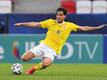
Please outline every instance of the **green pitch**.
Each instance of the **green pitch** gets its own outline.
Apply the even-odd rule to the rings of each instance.
[[[24,68],[24,72],[20,75],[14,75],[11,73],[11,69],[10,69],[12,64],[0,64],[0,80],[107,80],[107,65],[105,64],[54,64],[49,67],[49,68],[35,72],[36,73],[32,75],[28,75],[24,74],[25,70],[29,68],[29,66],[30,68],[32,64],[22,64]]]

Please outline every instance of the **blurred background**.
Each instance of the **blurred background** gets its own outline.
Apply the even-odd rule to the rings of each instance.
[[[21,61],[21,55],[28,50],[38,44],[40,40],[45,38],[45,36],[47,29],[35,28],[29,28],[25,26],[19,27],[14,26],[15,23],[24,22],[29,22],[36,21],[36,22],[45,20],[50,18],[55,19],[55,15],[57,8],[61,7],[65,8],[68,12],[68,17],[67,15],[66,21],[72,22],[78,25],[83,26],[98,26],[102,24],[107,24],[107,0],[0,0],[0,80],[15,80],[13,79],[22,80],[35,80],[33,79],[40,80],[107,80],[107,64],[106,66],[107,60],[107,27],[106,25],[103,29],[85,32],[81,31],[71,33],[66,43],[65,44],[61,53],[56,59],[54,62],[55,64],[44,70],[36,72],[32,76],[26,75],[25,76],[25,71],[33,65],[31,64],[35,64],[39,62],[40,62],[40,58],[35,58],[30,61],[26,62]],[[11,73],[11,69],[10,69],[13,63],[19,63],[23,65],[24,69],[22,75],[18,76],[16,76]]]
[[[19,28],[15,27],[14,24],[19,22],[23,22],[36,21],[36,22],[45,20],[51,18],[55,19],[55,13],[57,9],[57,8],[61,7],[65,8],[68,12],[68,17],[67,15],[66,21],[72,22],[79,25],[83,26],[87,25],[88,26],[98,26],[102,24],[107,24],[107,0],[0,0],[0,62],[17,62],[17,61],[21,62],[20,60],[20,56],[26,51],[32,47],[36,45],[37,45],[39,40],[44,39],[47,29],[35,28],[27,28],[23,26]],[[90,31],[86,32],[80,32],[82,31],[77,32],[73,32],[67,41],[63,48],[62,53],[58,58],[60,60],[56,60],[55,63],[107,63],[107,57],[106,59],[107,53],[107,44],[106,46],[107,40],[107,27],[106,25],[103,29],[99,30]],[[34,59],[30,62],[35,62],[35,59]]]

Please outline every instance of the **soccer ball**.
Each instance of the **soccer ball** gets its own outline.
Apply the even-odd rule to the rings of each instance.
[[[23,72],[23,68],[21,64],[17,63],[16,63],[12,65],[11,70],[14,75],[19,75]]]

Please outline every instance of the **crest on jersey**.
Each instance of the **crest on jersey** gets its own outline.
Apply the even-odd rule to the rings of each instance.
[[[61,32],[62,31],[58,30],[55,32],[59,35]]]

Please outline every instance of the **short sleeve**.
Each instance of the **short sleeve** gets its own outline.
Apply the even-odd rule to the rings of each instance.
[[[47,28],[47,30],[50,26],[48,25],[51,24],[52,19],[48,19],[48,20],[41,21],[40,23],[42,28]]]
[[[78,31],[76,30],[80,27],[77,25],[75,25],[74,31]]]
[[[72,32],[73,31],[78,31],[76,30],[80,27],[79,26],[73,23],[71,23]]]

